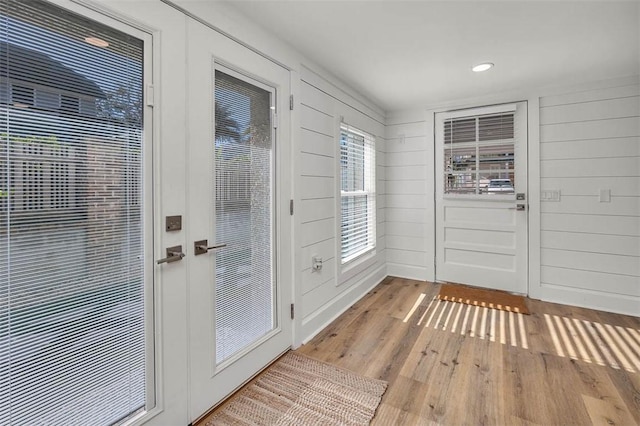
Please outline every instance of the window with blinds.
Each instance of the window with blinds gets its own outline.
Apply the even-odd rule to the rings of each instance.
[[[274,97],[272,92],[242,79],[215,69],[215,136],[213,145],[215,158],[215,211],[216,241],[227,246],[216,251],[215,302],[216,364],[222,363],[256,342],[276,327],[274,245],[274,149],[272,111]]]
[[[375,141],[373,136],[344,124],[340,127],[341,211],[341,263],[345,264],[374,249],[376,245],[375,158]]]
[[[143,41],[43,1],[0,1],[0,215],[0,424],[99,425],[114,424],[146,409],[146,346],[144,291],[142,161],[142,101]],[[104,41],[102,48],[85,42],[88,36]]]
[[[513,194],[515,182],[514,158],[514,112],[470,117],[454,118],[444,121],[444,163],[445,167],[444,194],[474,194],[497,195]]]

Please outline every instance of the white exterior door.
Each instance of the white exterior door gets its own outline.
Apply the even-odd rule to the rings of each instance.
[[[289,71],[193,21],[188,23],[188,112],[187,173],[189,278],[188,283],[190,350],[190,418],[195,419],[232,392],[289,348],[292,342],[292,322],[290,318],[291,288],[291,217],[288,211],[290,195],[290,151],[287,138],[288,128]]]
[[[527,168],[527,103],[519,103],[439,113],[435,116],[436,146],[436,280],[525,294],[527,290],[527,233],[528,219]]]

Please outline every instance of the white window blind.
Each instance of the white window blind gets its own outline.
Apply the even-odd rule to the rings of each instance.
[[[340,130],[341,201],[341,263],[344,264],[374,249],[376,244],[375,144],[373,136],[342,123]]]
[[[271,119],[273,97],[271,92],[220,70],[215,70],[215,143],[211,145],[215,151],[215,207],[216,241],[227,246],[216,251],[215,319],[216,335],[216,362],[220,364],[254,343],[276,327],[274,302],[275,298],[274,257],[274,224],[273,205],[274,183],[273,174],[274,160],[273,125]]]
[[[116,423],[146,408],[145,358],[142,171],[142,41],[42,1],[0,1],[0,307],[0,424],[103,425]],[[106,48],[85,43],[85,37],[96,37],[108,43]]]
[[[444,156],[445,169],[444,194],[474,194],[497,195],[513,194],[515,185],[514,152],[515,135],[514,130],[514,112],[509,112],[494,114],[462,117],[449,119],[444,122]]]

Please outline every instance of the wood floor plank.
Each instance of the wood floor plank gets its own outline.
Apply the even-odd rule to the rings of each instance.
[[[399,284],[401,284],[400,289],[396,292],[390,293],[387,303],[388,314],[403,321],[420,296],[424,294],[421,290],[425,287],[420,282],[409,280],[402,280]]]
[[[628,372],[621,370],[606,369],[605,371],[617,391],[620,398],[624,402],[635,422],[634,424],[640,425],[640,374],[629,374]]]
[[[593,425],[631,425],[635,423],[633,419],[628,411],[626,406],[622,407],[617,405],[613,402],[585,395],[583,395],[583,401],[590,418]]]

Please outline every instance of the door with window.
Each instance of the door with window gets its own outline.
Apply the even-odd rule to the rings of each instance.
[[[189,295],[191,418],[195,419],[232,392],[289,348],[292,341],[292,324],[289,305],[291,301],[291,221],[288,209],[290,194],[290,152],[287,139],[288,123],[289,71],[194,21],[188,25],[188,126],[190,133],[188,141],[188,204],[190,268]]]
[[[143,130],[152,123],[150,109],[142,106],[142,87],[150,78],[144,59],[150,45],[150,36],[106,17],[90,19],[88,10],[76,5],[71,11],[43,1],[0,1],[0,286],[0,424],[110,424],[132,418],[155,405],[151,331],[152,258],[151,206],[144,194],[150,193],[150,140]]]
[[[527,171],[527,102],[440,113],[435,115],[436,143],[436,280],[527,294],[527,230],[528,222]]]

